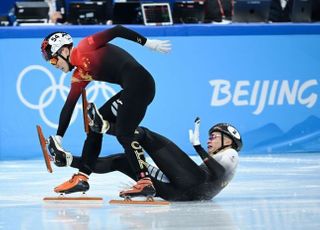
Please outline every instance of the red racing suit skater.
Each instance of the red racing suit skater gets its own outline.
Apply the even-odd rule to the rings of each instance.
[[[144,45],[147,39],[143,36],[131,30],[119,25],[107,30],[86,37],[79,42],[78,46],[73,48],[70,55],[70,64],[76,68],[72,76],[70,91],[60,114],[59,123],[57,134],[63,137],[69,125],[74,109],[83,89],[92,81],[99,81],[112,83],[120,85],[122,89],[120,95],[117,106],[116,133],[116,138],[123,147],[130,164],[138,179],[143,177],[148,174],[146,166],[140,163],[144,158],[143,151],[138,142],[134,141],[134,132],[144,117],[148,106],[152,101],[155,95],[155,83],[153,78],[150,73],[127,52],[121,48],[108,42],[115,38],[120,37]],[[102,142],[102,134],[93,132],[90,130],[85,141],[82,152],[82,161],[78,171],[90,175],[101,150]],[[103,110],[101,114],[103,117]]]

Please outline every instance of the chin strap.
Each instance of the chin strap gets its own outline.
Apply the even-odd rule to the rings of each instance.
[[[72,65],[71,64],[69,60],[70,55],[66,56],[68,57],[66,58],[59,53],[57,55],[67,62],[69,69],[69,71],[73,70],[74,66]]]
[[[223,149],[227,147],[233,146],[231,145],[233,144],[229,145],[224,145],[224,133],[221,132],[221,147],[214,151],[213,154],[216,154],[217,153]]]

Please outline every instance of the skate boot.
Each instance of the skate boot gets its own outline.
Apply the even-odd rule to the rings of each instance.
[[[73,175],[71,179],[54,188],[54,191],[57,193],[64,194],[68,194],[76,192],[82,192],[84,193],[89,190],[90,187],[88,182],[87,182],[89,178],[88,177],[86,174],[80,172],[78,173]]]
[[[102,115],[101,115],[99,111],[96,107],[94,103],[89,103],[87,108],[87,112],[89,119],[89,125],[92,131],[98,133],[106,133],[108,130],[110,126],[108,121],[104,120]]]
[[[54,164],[59,167],[61,167],[70,166],[73,158],[71,153],[64,150],[61,145],[61,137],[59,136],[50,136],[48,140],[48,148],[51,155],[53,159]]]
[[[156,191],[150,178],[149,177],[145,177],[141,179],[133,186],[133,187],[127,190],[121,191],[119,195],[121,197],[129,200],[133,197],[143,196],[148,198],[152,200],[156,193]]]

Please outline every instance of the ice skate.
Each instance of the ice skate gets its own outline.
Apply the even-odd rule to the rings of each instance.
[[[121,191],[119,195],[121,197],[125,199],[123,200],[110,200],[109,203],[112,204],[133,204],[152,205],[166,205],[170,204],[169,202],[165,201],[158,200],[154,200],[154,197],[156,193],[156,191],[150,178],[146,177],[141,179],[134,185],[134,186],[127,190]],[[143,200],[137,200],[131,198],[141,197],[146,198]]]
[[[88,191],[90,187],[88,181],[88,176],[82,173],[77,173],[79,174],[74,174],[71,179],[54,188],[54,192],[58,193],[60,195],[56,197],[47,197],[43,198],[43,201],[48,202],[68,202],[72,201],[78,203],[90,203],[90,205],[93,201],[94,203],[98,202],[99,203],[103,202],[103,198],[101,197],[89,197],[86,195],[86,191]],[[83,194],[76,196],[67,196],[67,194],[72,194],[77,192],[81,192]]]
[[[140,196],[147,197],[148,199],[152,199],[155,195],[156,192],[152,182],[150,178],[149,177],[145,177],[145,178],[140,179],[136,184],[129,189],[120,192],[119,196],[126,199],[129,199],[133,197],[142,197]]]
[[[96,107],[94,103],[88,103],[87,112],[89,120],[89,124],[90,128],[93,132],[100,133],[106,133],[110,127],[110,125],[108,121],[104,120],[98,109]]]
[[[84,193],[89,190],[90,187],[88,181],[88,176],[82,173],[77,173],[79,174],[74,174],[71,179],[54,188],[54,191],[62,195],[67,194],[78,192],[80,192]]]
[[[149,201],[153,201],[153,197],[154,197],[156,192],[152,182],[150,178],[149,177],[145,177],[145,178],[140,179],[137,183],[130,188],[126,190],[120,192],[119,196],[123,198],[127,201],[131,201],[132,199],[130,198],[139,197],[146,197],[146,200]]]

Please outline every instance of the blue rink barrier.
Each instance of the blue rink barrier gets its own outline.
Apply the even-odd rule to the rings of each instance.
[[[133,29],[146,36],[159,36],[157,37],[166,36],[222,36],[231,35],[235,36],[248,35],[320,35],[320,23],[278,23],[276,24],[236,23],[234,24],[225,25],[203,24],[196,24],[165,26],[161,26],[127,25],[128,27]],[[76,37],[83,37],[112,26],[90,25],[65,25],[63,26],[45,26],[7,27],[0,27],[0,38],[42,38],[47,35],[60,29],[69,33]]]
[[[153,52],[135,43],[118,38],[111,41],[130,52],[142,64],[149,70],[156,80],[157,90],[156,96],[149,108],[142,125],[163,134],[171,139],[190,155],[195,153],[188,140],[188,129],[193,127],[193,122],[196,116],[201,117],[201,142],[206,147],[207,131],[213,124],[220,122],[229,122],[236,126],[242,134],[244,144],[243,153],[273,153],[320,152],[320,111],[319,107],[320,45],[320,24],[248,24],[214,25],[200,25],[173,26],[159,27],[131,26],[129,27],[148,37],[171,40],[173,48],[172,52],[166,55]],[[64,74],[43,61],[40,52],[41,41],[47,34],[56,31],[67,31],[73,36],[76,44],[85,36],[109,28],[105,26],[49,26],[33,27],[0,27],[0,65],[1,69],[0,86],[1,103],[0,128],[0,160],[40,158],[41,154],[36,132],[35,125],[40,123],[46,136],[55,134],[60,110],[66,97],[70,84],[70,74]],[[80,155],[85,137],[80,100],[71,123],[63,141],[65,148],[75,154]],[[120,88],[110,84],[90,83],[87,89],[88,98],[100,106]],[[123,151],[122,148],[113,137],[105,136],[101,156]]]

